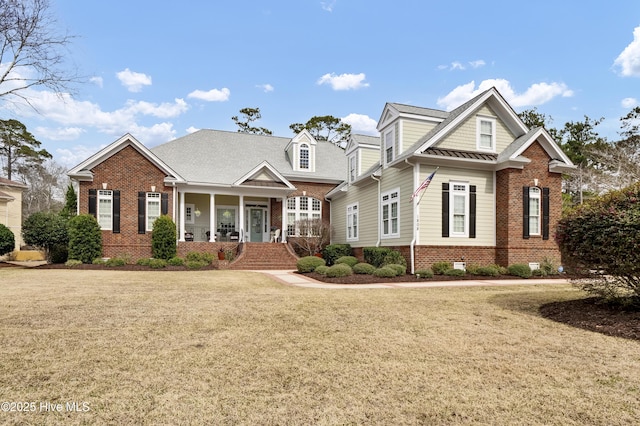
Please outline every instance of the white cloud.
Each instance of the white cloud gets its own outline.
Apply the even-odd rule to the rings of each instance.
[[[452,70],[450,71],[459,70],[467,70],[467,65],[466,65],[459,61],[454,61],[449,65],[440,65],[436,68],[439,70]],[[486,62],[480,59],[468,62],[468,66],[472,68],[476,69],[485,66]]]
[[[140,92],[143,86],[148,86],[152,84],[152,80],[151,77],[145,74],[131,71],[128,67],[124,70],[116,73],[117,77],[124,86],[131,92]]]
[[[51,128],[43,127],[39,126],[34,129],[33,133],[41,139],[43,138],[53,140],[74,140],[76,139],[86,132],[86,130],[82,128],[78,127],[71,127]]]
[[[98,87],[103,88],[103,78],[98,76],[94,76],[89,79],[90,82],[93,83],[98,86]]]
[[[465,69],[464,65],[461,62],[455,61],[451,63],[451,70],[463,70]]]
[[[640,77],[640,26],[634,29],[633,33],[634,39],[619,55],[614,62],[614,66],[620,67],[620,74],[625,77],[632,76]]]
[[[334,73],[323,75],[317,82],[318,85],[326,84],[330,84],[333,90],[354,90],[369,86],[369,84],[364,82],[367,76],[363,73],[355,74],[345,74],[337,75]]]
[[[484,60],[475,60],[468,63],[470,64],[472,68],[479,68],[487,64],[486,63]]]
[[[567,88],[564,83],[537,83],[530,86],[525,92],[520,94],[516,93],[511,86],[509,81],[502,79],[491,79],[482,81],[476,89],[474,81],[457,87],[445,96],[437,100],[437,104],[447,110],[452,110],[477,95],[494,86],[512,107],[523,107],[540,105],[545,103],[558,96],[567,97],[573,96],[573,91]]]
[[[65,166],[73,167],[79,164],[106,146],[107,145],[95,146],[76,145],[71,149],[64,148],[56,149],[55,154],[55,161]]]
[[[378,136],[378,132],[376,128],[378,122],[366,115],[351,113],[345,117],[341,118],[341,121],[347,124],[351,125],[353,133],[361,133]]]
[[[190,126],[190,127],[186,129],[186,132],[190,134],[195,132],[199,130],[200,130],[200,129],[193,126]]]
[[[142,101],[133,101],[131,100],[127,101],[125,110],[133,114],[151,115],[160,118],[169,118],[176,117],[187,111],[189,107],[183,99],[176,98],[174,103],[166,103],[158,104]]]
[[[332,12],[334,7],[337,0],[334,0],[330,1],[321,1],[320,3],[323,10],[330,12]]]
[[[266,93],[272,92],[274,91],[274,87],[270,84],[263,84],[255,86],[261,89]]]
[[[627,97],[629,98],[624,98],[621,102],[621,106],[625,108],[633,108],[638,105],[638,100],[635,98]]]
[[[208,91],[196,90],[188,94],[187,98],[193,98],[211,102],[223,102],[228,100],[230,95],[230,90],[227,88],[223,88],[219,90],[217,89],[212,89]]]

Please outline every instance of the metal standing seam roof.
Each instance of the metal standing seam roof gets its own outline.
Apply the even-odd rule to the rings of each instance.
[[[258,135],[235,132],[214,130],[202,130],[149,149],[157,156],[188,181],[195,182],[230,185],[237,181],[258,165],[266,161],[289,180],[303,180],[312,179],[341,181],[346,179],[346,172],[344,151],[330,142],[318,141],[315,152],[315,172],[294,171],[285,149],[292,138]]]

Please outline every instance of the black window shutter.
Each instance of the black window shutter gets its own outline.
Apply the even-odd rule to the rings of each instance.
[[[550,192],[548,187],[544,187],[542,190],[542,236],[543,240],[548,240],[549,238],[550,211]]]
[[[97,190],[95,189],[89,189],[88,202],[88,213],[93,216],[97,218]]]
[[[168,194],[166,193],[162,193],[161,196],[161,214],[163,215],[167,215],[168,213]]]
[[[120,190],[113,190],[113,212],[112,233],[120,233]]]
[[[529,217],[529,187],[524,185],[523,190],[523,238],[528,240],[530,236]]]
[[[449,237],[449,183],[442,183],[442,237]]]
[[[145,234],[146,230],[145,218],[146,216],[146,192],[138,192],[138,234]]]
[[[469,200],[470,198],[469,207],[470,212],[469,225],[469,238],[476,238],[476,185],[470,185],[470,195]]]

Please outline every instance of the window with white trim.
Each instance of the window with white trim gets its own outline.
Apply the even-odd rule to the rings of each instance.
[[[496,120],[493,118],[481,117],[477,117],[477,149],[487,151],[495,151],[496,127]]]
[[[321,200],[312,197],[304,196],[287,198],[287,234],[291,236],[299,235],[303,232],[310,232],[314,227],[309,224],[310,221],[320,221],[322,216],[321,213]]]
[[[381,217],[382,237],[395,237],[399,236],[399,188],[391,191],[381,194]]]
[[[393,161],[395,157],[394,146],[395,139],[394,134],[394,130],[392,129],[385,133],[384,138],[384,163],[387,164]]]
[[[195,213],[195,208],[194,204],[185,204],[185,223],[188,224],[194,224],[195,222],[195,216],[194,211]]]
[[[348,161],[349,165],[349,183],[354,182],[357,176],[357,163],[356,154],[354,154],[349,157]]]
[[[535,187],[529,187],[529,235],[540,235],[540,226],[541,196],[541,192],[539,188]]]
[[[153,230],[153,224],[156,219],[160,216],[161,212],[161,193],[152,193],[150,192],[146,194],[146,230],[149,232]]]
[[[450,200],[450,204],[452,207],[450,211],[451,236],[459,236],[463,237],[468,236],[469,229],[468,225],[469,217],[469,185],[466,183],[457,183],[451,182]]]
[[[97,197],[97,217],[99,225],[102,230],[112,230],[113,206],[113,191],[109,190],[99,190]]]
[[[358,240],[358,203],[355,203],[347,206],[347,237],[346,235],[347,240],[352,241]]]
[[[309,170],[310,166],[310,149],[308,144],[301,144],[299,150],[299,168],[305,170]]]

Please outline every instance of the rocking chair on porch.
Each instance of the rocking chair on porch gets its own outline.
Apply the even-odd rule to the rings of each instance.
[[[239,242],[239,232],[237,231],[235,231],[230,233],[229,240],[231,242]]]
[[[270,242],[278,242],[280,236],[281,230],[279,229],[276,229],[273,233]]]

